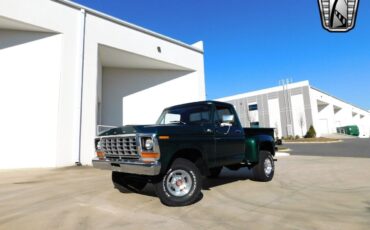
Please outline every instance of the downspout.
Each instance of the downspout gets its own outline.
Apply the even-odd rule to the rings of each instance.
[[[78,71],[77,76],[75,82],[75,90],[74,92],[76,96],[74,114],[75,123],[74,146],[74,153],[76,153],[75,158],[75,163],[77,166],[81,166],[81,141],[82,119],[82,106],[83,88],[84,66],[85,44],[85,37],[86,17],[86,13],[85,9],[80,9],[80,20],[79,24],[80,28],[79,33],[79,39],[78,62],[78,68],[77,66]]]

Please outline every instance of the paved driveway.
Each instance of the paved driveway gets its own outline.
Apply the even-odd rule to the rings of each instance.
[[[284,144],[284,146],[291,149],[290,154],[295,155],[318,156],[328,156],[347,157],[351,157],[370,158],[370,138],[364,139],[346,139],[341,142],[337,143],[323,144],[325,143],[317,144]]]
[[[144,194],[122,193],[112,187],[109,172],[86,167],[75,167],[60,169],[49,169],[0,171],[0,229],[158,229],[314,229],[370,229],[370,159],[305,156],[291,156],[279,158],[274,180],[268,183],[253,182],[249,180],[249,172],[246,168],[235,172],[223,170],[219,179],[207,180],[202,191],[203,197],[198,203],[186,207],[172,208],[163,206],[155,195],[151,186],[146,187]]]

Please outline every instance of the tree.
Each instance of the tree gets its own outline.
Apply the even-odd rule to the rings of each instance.
[[[299,125],[301,129],[301,137],[305,136],[304,135],[303,126],[304,128],[304,121],[305,123],[304,118],[302,113],[300,113],[299,120]]]
[[[313,126],[314,125],[311,125],[305,136],[305,138],[312,138],[316,137],[316,132]]]

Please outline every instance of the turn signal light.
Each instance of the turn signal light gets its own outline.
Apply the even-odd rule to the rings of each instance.
[[[159,136],[159,139],[162,140],[167,140],[171,138],[168,136]]]
[[[142,158],[147,158],[158,159],[160,156],[160,154],[155,152],[142,152],[141,154]]]

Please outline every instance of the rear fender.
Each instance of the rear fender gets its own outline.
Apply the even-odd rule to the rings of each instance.
[[[264,135],[260,135],[249,138],[246,138],[245,142],[246,150],[245,148],[246,157],[246,161],[252,163],[258,163],[259,159],[259,152],[262,150],[269,151],[273,156],[275,155],[274,142],[273,138],[270,137],[272,136]]]
[[[245,143],[245,147],[246,159],[245,159],[247,162],[256,163],[258,162],[259,155],[258,151],[259,151],[258,147],[258,143],[256,142],[255,138],[246,138]]]

